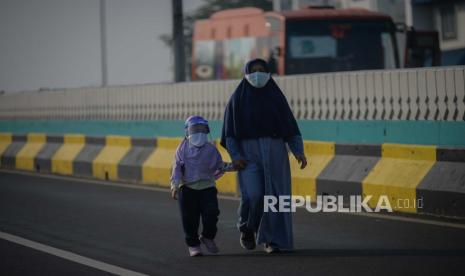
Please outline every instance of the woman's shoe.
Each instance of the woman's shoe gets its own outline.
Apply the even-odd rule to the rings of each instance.
[[[278,247],[271,243],[266,243],[264,246],[264,250],[269,254],[275,253],[279,253],[280,251],[280,249]]]
[[[200,245],[196,245],[198,246],[190,246],[188,247],[189,253],[190,256],[192,257],[201,256],[203,255]]]
[[[255,236],[253,232],[241,232],[240,240],[240,244],[244,249],[251,250],[255,249],[256,245],[255,240]]]
[[[201,235],[200,240],[205,246],[208,252],[215,254],[219,252],[219,250],[214,240],[212,239],[208,239],[204,237],[203,238]]]

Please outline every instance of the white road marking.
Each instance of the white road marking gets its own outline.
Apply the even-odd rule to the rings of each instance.
[[[4,232],[0,232],[0,238],[20,245],[53,255],[67,260],[103,271],[118,275],[144,276],[144,274],[126,269],[113,265],[102,262],[95,260],[63,250],[56,248],[43,244],[29,240],[10,234]]]
[[[80,178],[72,176],[66,176],[46,174],[40,174],[32,172],[22,171],[16,171],[0,169],[0,172],[3,172],[13,174],[20,174],[32,176],[63,180],[64,181],[69,181],[82,182],[92,184],[132,189],[147,190],[161,192],[170,192],[169,188],[149,186],[143,186],[142,184],[122,183],[105,181],[101,180]],[[443,221],[439,221],[428,219],[397,216],[393,214],[371,213],[361,212],[350,212],[346,213],[339,213],[343,214],[361,216],[398,221],[423,224],[446,227],[465,229],[465,224]],[[218,198],[237,201],[241,198],[234,196],[222,195],[218,195]],[[304,208],[303,206],[298,208]]]
[[[353,212],[355,213],[349,213],[347,214],[376,218],[383,219],[400,221],[417,223],[433,225],[438,226],[450,227],[454,228],[465,229],[465,224],[461,224],[457,223],[440,221],[430,220],[425,219],[408,217],[404,217],[392,215],[388,215],[377,213],[369,213],[361,212],[357,213]]]

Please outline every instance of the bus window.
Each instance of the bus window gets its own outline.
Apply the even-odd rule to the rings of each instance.
[[[441,64],[440,60],[440,56],[439,37],[438,33],[433,31],[418,31],[411,29],[406,31],[406,35],[405,62],[405,67],[409,68],[431,66],[438,66]]]
[[[337,58],[337,40],[330,36],[291,36],[289,40],[290,57],[294,59],[309,58],[319,58],[326,57]]]
[[[317,21],[307,21],[297,20],[287,22],[286,31],[286,74],[294,74],[324,72],[394,68],[395,66],[395,53],[393,41],[393,26],[387,22],[357,22],[347,21],[343,22]]]

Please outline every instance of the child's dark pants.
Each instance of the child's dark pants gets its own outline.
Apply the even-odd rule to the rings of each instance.
[[[219,213],[217,194],[217,189],[214,187],[207,188],[202,190],[197,190],[182,186],[179,190],[178,195],[178,199],[181,212],[182,222],[185,235],[185,240],[188,246],[196,246],[200,244],[198,232],[200,217],[202,218],[203,229],[202,230],[202,236],[208,239],[214,239],[217,232],[217,225]]]

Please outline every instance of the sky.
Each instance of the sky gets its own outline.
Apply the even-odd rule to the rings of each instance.
[[[0,0],[0,90],[9,92],[29,90],[98,86],[102,86],[100,34],[100,19],[99,0]],[[108,80],[108,85],[123,85],[168,82],[173,80],[172,65],[173,59],[171,50],[159,39],[160,35],[172,32],[171,0],[106,0]],[[184,0],[185,12],[195,10],[204,0]]]

